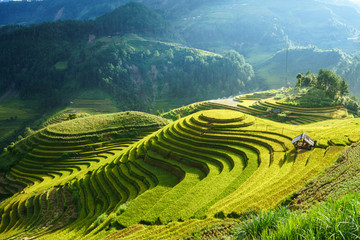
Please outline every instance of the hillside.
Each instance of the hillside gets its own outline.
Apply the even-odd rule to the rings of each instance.
[[[360,5],[351,1],[323,0],[288,1],[212,0],[116,0],[94,1],[44,0],[0,3],[0,59],[0,239],[65,239],[111,240],[116,239],[346,239],[360,238],[360,200],[358,175],[360,168],[360,104],[355,95],[360,96],[360,56],[357,52],[360,46]]]
[[[275,88],[280,88],[284,86],[292,86],[296,82],[296,78],[297,73],[316,72],[321,68],[332,69],[337,69],[338,64],[343,61],[348,61],[348,57],[342,52],[338,50],[321,50],[314,47],[292,47],[287,50],[285,49],[278,52],[270,59],[263,63],[256,66],[255,69],[258,78],[262,79],[262,83],[267,85],[270,89]]]
[[[37,94],[48,96],[50,104],[53,100],[53,96],[64,93],[54,91],[54,89],[60,89],[66,87],[67,84],[65,78],[66,72],[60,70],[68,70],[68,61],[76,56],[81,58],[85,57],[86,51],[91,53],[101,46],[98,45],[94,46],[89,45],[96,37],[105,36],[112,34],[123,35],[127,33],[141,33],[145,35],[160,34],[165,30],[165,22],[160,16],[144,7],[140,4],[131,3],[118,9],[111,14],[105,15],[95,21],[58,21],[54,23],[45,23],[28,27],[18,27],[5,32],[0,35],[0,46],[4,51],[0,58],[1,68],[1,87],[2,91],[6,90],[10,85],[15,84],[15,87],[23,97],[30,94],[38,95]],[[120,23],[115,25],[108,24],[114,21]],[[105,30],[102,25],[108,25]],[[63,66],[58,64],[63,62]],[[83,62],[80,64],[87,64]]]
[[[160,1],[146,0],[141,2],[151,9],[155,9],[177,29],[180,35],[174,41],[185,41],[188,46],[212,51],[215,49],[219,52],[230,48],[238,51],[245,56],[256,59],[256,55],[260,54],[259,49],[268,54],[274,53],[286,47],[286,38],[298,46],[304,46],[313,45],[321,49],[327,49],[338,48],[349,53],[358,48],[359,44],[356,40],[360,32],[358,5],[345,1],[325,1],[307,0],[300,3],[281,0],[273,1],[252,1],[244,0],[235,2],[231,0],[224,1],[178,0]],[[0,25],[15,24],[38,24],[45,21],[76,19],[81,20],[93,19],[113,10],[118,6],[126,4],[129,0],[113,1],[108,0],[100,2],[90,1],[46,0],[39,2],[9,2],[0,4]]]
[[[220,50],[231,48],[236,50],[248,58],[253,58],[255,63],[260,55],[275,53],[276,51],[286,48],[286,40],[288,39],[296,46],[304,46],[313,45],[321,49],[328,49],[337,48],[350,53],[357,48],[358,42],[354,42],[351,38],[359,36],[359,13],[355,7],[340,3],[334,4],[327,1],[323,3],[311,0],[303,1],[299,5],[297,2],[280,0],[276,1],[213,1],[184,1],[159,1],[157,7],[164,11],[164,15],[171,19],[180,32],[185,41],[191,46],[209,50],[215,49]]]
[[[168,23],[158,14],[139,3],[129,3],[92,21],[66,21],[48,22],[38,25],[5,27],[0,35],[0,48],[3,49],[0,59],[0,108],[9,109],[9,102],[16,102],[22,105],[37,116],[50,113],[61,107],[68,106],[84,92],[96,89],[107,96],[117,110],[139,110],[151,112],[165,110],[209,98],[233,95],[258,87],[252,67],[237,52],[231,52],[221,55],[166,41],[169,31]],[[0,142],[1,149],[12,141],[16,141],[19,135],[23,135],[25,127],[39,128],[39,124],[29,124],[36,119],[28,117],[19,121],[12,121],[14,128],[5,127],[3,138]],[[14,110],[12,115],[6,114],[3,120],[21,116]]]
[[[36,6],[50,15],[54,15],[51,10],[44,11],[50,7],[58,10],[64,7],[62,20],[71,19],[96,19],[96,21],[64,23],[41,25],[30,31],[48,31],[47,27],[55,28],[57,33],[62,32],[61,37],[56,34],[50,42],[42,36],[33,40],[44,46],[33,50],[44,52],[45,62],[39,61],[37,54],[33,51],[20,56],[11,52],[12,57],[6,57],[2,62],[5,69],[14,68],[14,61],[22,63],[22,59],[29,59],[29,62],[36,62],[42,69],[30,74],[39,78],[44,78],[45,74],[52,77],[56,83],[64,82],[63,75],[69,74],[50,71],[51,67],[59,63],[66,63],[71,58],[87,55],[83,44],[94,37],[105,37],[130,33],[134,33],[151,40],[166,40],[166,42],[176,42],[186,46],[218,53],[223,55],[229,50],[235,50],[245,57],[246,62],[250,62],[254,68],[256,76],[261,83],[251,87],[252,90],[259,86],[261,89],[282,87],[286,80],[292,82],[297,73],[309,71],[316,72],[320,68],[327,68],[336,69],[337,65],[346,58],[347,62],[352,58],[342,52],[353,54],[359,47],[358,39],[360,26],[356,20],[360,18],[355,4],[333,1],[319,1],[309,0],[300,4],[282,0],[269,2],[265,1],[250,2],[244,0],[239,2],[229,1],[142,1],[149,9],[134,3],[126,5],[127,1],[106,1],[102,3],[57,1],[46,0],[41,2],[17,2],[3,3],[0,7],[6,13],[15,11],[5,9],[10,6],[19,6],[22,10]],[[20,38],[21,44],[16,44],[15,49],[23,48],[33,49],[27,46],[37,46],[25,32],[30,30],[22,29],[21,34],[8,36],[13,42]],[[18,74],[32,67],[27,64],[21,64],[9,73],[15,79]],[[44,88],[48,89],[61,86],[48,80],[42,80]],[[285,49],[290,44],[287,75]],[[47,91],[38,87],[26,86],[32,91],[38,89],[43,93]],[[0,48],[11,48],[13,44],[7,43],[7,39]],[[7,87],[11,86],[9,78],[0,82]],[[351,80],[350,85],[355,90],[356,82]],[[187,104],[201,99],[192,99],[183,103]],[[63,39],[65,34],[72,39]],[[121,7],[112,12],[116,5]],[[5,27],[1,30],[6,32],[9,27]],[[71,15],[65,16],[71,8]],[[80,83],[84,79],[78,79],[76,84]],[[63,40],[56,44],[51,41]],[[131,10],[123,6],[132,6]],[[26,15],[26,11],[17,15]],[[36,57],[35,61],[28,56]],[[38,77],[39,71],[44,72]],[[43,21],[51,19],[45,17]],[[76,61],[83,61],[82,57]],[[48,62],[53,65],[47,67]],[[53,91],[50,95],[57,95]],[[80,78],[89,78],[87,75]],[[25,78],[33,78],[26,75]],[[71,76],[72,80],[77,76]],[[74,35],[74,31],[79,33]]]
[[[158,14],[139,3],[130,3],[92,21],[59,21],[52,23],[45,23],[28,27],[19,27],[4,33],[0,35],[0,48],[5,50],[0,58],[1,87],[0,94],[4,94],[11,87],[15,88],[23,99],[38,99],[47,98],[47,102],[40,101],[42,108],[51,108],[67,102],[81,89],[100,88],[108,92],[123,110],[128,109],[149,110],[156,99],[166,98],[170,94],[181,95],[184,103],[214,97],[222,97],[232,95],[256,86],[252,67],[246,63],[243,57],[236,53],[232,53],[220,55],[187,47],[177,44],[161,41],[168,30],[166,21]],[[227,71],[233,67],[233,72],[223,79],[219,76],[225,76],[221,72]],[[185,91],[183,85],[192,86]],[[135,93],[139,98],[131,98]],[[223,88],[224,92],[214,91]]]
[[[34,237],[41,239],[81,239],[85,237],[89,239],[114,239],[118,238],[129,239],[155,238],[160,239],[187,237],[203,228],[213,228],[212,235],[231,234],[229,230],[241,224],[248,211],[262,212],[271,210],[292,196],[309,181],[320,174],[327,174],[324,170],[332,166],[348,146],[359,141],[359,120],[355,118],[337,118],[334,113],[339,109],[331,108],[320,111],[308,108],[308,114],[313,123],[293,125],[276,122],[243,113],[240,107],[210,102],[201,102],[173,111],[184,116],[171,123],[157,116],[136,112],[127,112],[86,117],[51,125],[29,136],[8,149],[1,157],[4,171],[1,175],[1,208],[0,239]],[[290,141],[304,131],[316,141],[316,146],[310,150],[296,150]],[[271,95],[261,93],[253,95],[267,103],[272,99]],[[197,234],[210,234],[206,229]],[[318,119],[313,116],[324,117]]]
[[[99,2],[97,1],[73,1],[63,0],[59,1],[49,0],[45,1],[21,1],[2,3],[0,6],[0,26],[12,24],[23,24],[21,25],[39,24],[43,22],[61,20],[84,20],[93,19],[113,10],[117,7],[130,1],[117,1],[107,0]]]
[[[23,26],[9,25],[0,29],[0,47],[3,51],[0,57],[0,95],[1,107],[8,108],[4,102],[14,101],[24,105],[37,115],[49,114],[59,108],[64,108],[84,91],[96,89],[109,96],[111,102],[117,110],[138,110],[150,112],[165,111],[200,100],[232,96],[247,92],[291,85],[299,72],[317,72],[319,68],[328,68],[336,70],[343,76],[349,78],[350,87],[356,95],[357,76],[348,69],[355,69],[356,59],[344,53],[358,49],[356,39],[358,32],[357,15],[350,4],[328,3],[324,4],[317,1],[306,1],[306,7],[301,7],[294,3],[278,1],[273,3],[266,2],[202,1],[145,1],[138,3],[124,1],[82,2],[55,1],[47,0],[40,2],[13,2],[0,4],[0,10],[12,6],[24,10],[22,14],[12,14],[26,17],[27,7],[32,6],[53,17],[53,11],[59,11],[64,7],[60,21],[42,23],[38,25]],[[3,146],[17,139],[36,117],[30,117],[30,112],[26,118],[16,123],[13,128],[6,129],[0,143]],[[321,35],[325,38],[319,39],[314,35],[320,31],[315,26],[321,16],[322,21],[321,30],[333,33]],[[287,65],[285,47],[290,46]],[[50,20],[37,12],[38,19]],[[296,47],[310,44],[318,47]],[[342,50],[320,50],[335,47]],[[87,21],[65,20],[67,19],[87,19]],[[303,30],[308,33],[306,37],[302,35]],[[16,117],[7,114],[6,119]],[[32,128],[38,129],[38,124]]]
[[[337,73],[345,77],[349,83],[350,88],[354,95],[358,97],[359,99],[360,95],[360,55],[358,54],[351,58],[353,59],[341,61],[338,68],[337,69]]]

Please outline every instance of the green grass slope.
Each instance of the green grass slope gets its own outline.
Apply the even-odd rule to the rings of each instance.
[[[356,141],[357,132],[356,127],[360,122],[356,119],[334,120],[303,126],[294,126],[271,122],[267,120],[257,119],[256,123],[243,129],[241,134],[245,135],[246,131],[251,131],[253,139],[247,141],[248,147],[246,153],[249,158],[246,166],[240,176],[236,174],[237,181],[220,181],[212,184],[218,189],[228,186],[221,197],[221,191],[217,192],[219,199],[206,211],[206,215],[221,217],[228,215],[233,217],[240,216],[251,209],[258,211],[265,211],[272,208],[283,201],[289,193],[293,192],[333,163],[344,148],[339,141],[336,146],[331,138],[342,139],[344,145]],[[169,148],[173,145],[170,152],[164,153],[164,148],[158,152],[176,160],[176,154],[180,154],[185,159],[184,154],[194,146],[201,146],[196,142],[204,141],[201,145],[202,149],[211,142],[212,148],[204,152],[209,153],[214,158],[218,158],[214,151],[220,153],[220,136],[218,128],[220,124],[212,122],[215,126],[201,124],[201,119],[205,112],[196,113],[174,123],[174,130],[169,125],[164,137],[169,136],[166,141],[159,138],[150,146],[155,149],[160,148],[166,142]],[[194,236],[191,232],[196,230],[205,236],[209,232],[221,237],[221,232],[217,233],[215,223],[194,223],[185,220],[184,224],[179,224],[172,223],[168,225],[155,227],[149,227],[142,225],[133,225],[112,235],[109,239],[115,239],[117,235],[125,239],[139,239],[150,237],[165,239],[172,233],[176,236],[183,236],[187,234]],[[307,152],[302,151],[298,152],[290,151],[281,153],[280,145],[272,155],[268,153],[260,155],[262,151],[266,153],[266,142],[271,144],[270,136],[276,134],[273,139],[287,143],[286,136],[290,137],[304,130],[317,140],[327,138],[327,145]],[[198,131],[191,139],[191,144],[179,149],[180,144],[174,145],[171,141],[172,136],[170,132],[177,130],[188,136],[193,132]],[[212,193],[203,182],[201,189],[206,188],[206,198],[201,198],[201,192],[191,192],[191,197],[194,193],[198,202],[207,202]],[[213,121],[213,116],[221,116],[218,121],[223,122],[224,118],[216,109],[213,114],[205,115],[205,119]],[[254,171],[246,176],[245,172],[250,170],[251,162],[260,157],[262,162],[255,161]],[[238,143],[234,146],[239,146],[239,142],[234,139],[227,137],[227,146],[233,146],[231,142]],[[187,205],[180,208],[188,211],[193,207],[191,199]],[[252,144],[259,150],[251,157],[250,153]],[[261,143],[255,141],[256,132],[261,133]],[[175,206],[169,209],[176,209],[182,198],[187,198],[183,194],[181,198],[177,200]],[[224,176],[225,165],[220,165],[220,174]],[[228,180],[231,172],[235,174],[237,161],[235,161],[235,165],[228,175]],[[190,180],[190,176],[185,176],[180,184]],[[174,215],[181,215],[183,210],[174,211]],[[226,121],[235,120],[230,114]],[[231,188],[231,184],[239,184],[237,188]],[[204,179],[210,178],[211,169]],[[200,124],[195,129],[194,121]],[[226,136],[231,133],[226,127],[226,131]],[[275,148],[276,144],[272,142],[271,147]],[[243,183],[241,180],[241,176],[246,179]],[[186,222],[186,231],[182,228]],[[196,153],[203,153],[199,148]],[[166,220],[160,217],[157,221]],[[235,128],[230,128],[234,131],[239,130]],[[193,152],[192,159],[196,159]],[[201,214],[200,210],[194,214]],[[193,127],[186,131],[187,127]],[[212,141],[206,141],[208,137]],[[166,198],[169,202],[173,200]],[[122,216],[118,220],[123,220]],[[182,235],[178,233],[184,231]],[[283,132],[282,138],[280,132]],[[233,137],[238,135],[234,133]],[[187,142],[190,141],[189,136]]]
[[[267,92],[260,93],[248,94],[235,97],[234,101],[238,102],[237,107],[242,111],[249,114],[260,117],[270,119],[277,121],[295,125],[307,124],[326,120],[333,119],[345,118],[349,117],[347,110],[341,105],[337,105],[325,107],[309,108],[294,106],[282,103],[282,102],[276,99],[276,94],[282,94],[281,91],[265,91]],[[273,112],[275,111],[281,111],[279,112]]]
[[[18,238],[33,236],[40,236],[50,231],[54,231],[67,225],[77,219],[83,217],[84,212],[89,212],[94,214],[93,199],[80,194],[89,191],[86,187],[98,189],[96,184],[97,178],[93,179],[91,173],[100,169],[125,149],[132,143],[167,124],[167,120],[148,114],[137,112],[124,112],[115,114],[101,115],[94,117],[88,117],[51,125],[26,138],[11,148],[1,156],[2,169],[1,178],[1,225],[1,238],[13,237]],[[140,185],[143,191],[155,180],[148,177],[150,183]],[[78,178],[83,180],[78,185],[70,184]],[[127,200],[126,187],[122,191],[122,197]],[[136,176],[145,178],[146,173],[139,172]],[[85,205],[80,205],[81,200],[86,201]],[[124,176],[126,180],[132,176]],[[89,182],[90,176],[94,183]],[[29,229],[24,232],[25,228]]]
[[[32,126],[35,121],[41,117],[41,111],[39,111],[36,104],[32,101],[25,101],[16,96],[12,96],[15,92],[11,92],[10,96],[0,100],[0,152],[8,145],[12,142],[16,142],[20,134],[23,138],[24,129],[28,126]]]
[[[215,226],[219,229],[215,236],[223,235],[235,224],[235,220],[223,221],[215,218],[238,217],[251,210],[262,212],[272,209],[291,196],[308,181],[333,164],[345,147],[359,140],[359,119],[335,119],[304,125],[291,125],[255,117],[241,112],[239,108],[203,102],[192,106],[218,109],[199,111],[181,118],[170,124],[162,118],[138,112],[132,112],[86,117],[51,125],[18,143],[2,157],[2,161],[13,161],[12,165],[0,175],[1,186],[0,193],[3,200],[0,205],[1,221],[0,225],[1,239],[35,237],[42,239],[98,239],[105,238],[142,239],[147,238],[167,239],[171,236],[181,237],[197,231],[208,234],[207,227]],[[317,142],[317,146],[309,151],[296,151],[291,143],[292,138],[305,131]]]
[[[285,49],[278,52],[264,63],[260,64],[255,67],[257,77],[263,79],[265,84],[271,89],[274,88],[278,88],[295,85],[296,81],[295,76],[299,73],[306,73],[307,71],[316,72],[321,68],[332,69],[336,68],[340,62],[347,58],[340,50],[321,50],[314,47],[290,47],[287,54]]]
[[[328,199],[336,199],[358,190],[359,183],[358,174],[360,161],[359,160],[360,145],[357,143],[346,149],[343,154],[334,165],[321,175],[308,183],[307,186],[302,189],[293,195],[289,204],[291,207],[296,209],[301,208],[308,208],[316,203],[324,201]]]

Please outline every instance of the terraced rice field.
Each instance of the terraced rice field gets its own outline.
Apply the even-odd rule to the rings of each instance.
[[[0,196],[2,200],[0,209],[1,219],[0,230],[2,239],[12,237],[19,238],[40,236],[50,231],[54,231],[67,225],[79,218],[83,217],[83,212],[90,213],[96,211],[91,204],[93,199],[83,193],[93,191],[85,187],[96,187],[94,176],[98,178],[99,174],[90,174],[100,169],[130,145],[167,123],[163,119],[140,113],[129,112],[121,114],[113,114],[97,119],[91,116],[91,121],[84,119],[79,119],[51,126],[39,131],[17,144],[2,160],[18,157],[18,162],[8,171],[0,175]],[[121,125],[116,128],[112,127],[113,122],[119,123],[118,119],[126,118],[126,122],[131,122],[131,118],[136,118],[138,125]],[[141,173],[137,175],[143,182],[139,191],[143,191],[152,184],[151,180],[147,181],[141,177]],[[81,123],[92,123],[92,129],[98,130],[93,132],[85,131]],[[71,123],[73,122],[80,124],[77,133]],[[120,199],[113,198],[112,202]],[[125,200],[126,194],[122,191]],[[98,127],[94,128],[99,121]],[[117,182],[121,178],[117,177]],[[79,178],[79,183],[75,180]]]
[[[52,116],[43,123],[43,126],[46,127],[50,125],[59,123],[69,120],[72,114],[74,118],[78,118],[87,117],[91,115],[87,113],[78,113],[74,110],[66,110]]]
[[[1,148],[5,147],[19,135],[24,133],[19,131],[26,126],[29,126],[31,122],[32,122],[39,118],[40,116],[37,109],[36,110],[36,105],[32,105],[32,103],[22,101],[16,97],[11,97],[10,99],[6,99],[0,102],[0,146]]]
[[[293,208],[308,208],[317,203],[329,199],[335,199],[358,190],[360,181],[359,177],[360,161],[360,144],[357,143],[346,149],[343,156],[334,165],[321,175],[315,179],[311,181],[311,184],[297,192],[291,202],[290,206]]]
[[[42,239],[118,239],[167,239],[171,237],[182,237],[211,225],[220,223],[219,229],[227,229],[225,221],[215,218],[238,217],[250,210],[265,211],[273,208],[334,162],[345,146],[358,141],[360,120],[354,119],[330,120],[324,122],[297,126],[275,122],[245,114],[239,108],[204,102],[195,107],[196,112],[166,125],[166,121],[145,115],[132,116],[125,121],[119,119],[83,118],[49,126],[24,140],[16,146],[16,152],[21,155],[17,164],[0,177],[3,201],[0,206],[1,219],[0,230],[0,239],[35,237]],[[296,151],[291,143],[292,139],[304,131],[320,143],[310,151]],[[138,134],[128,138],[130,129]],[[198,111],[207,108],[219,109]]]
[[[277,119],[272,117],[272,113],[266,110],[271,109],[281,110],[279,111],[284,112],[290,117],[283,122],[296,125],[306,124],[331,119],[336,119],[346,117],[348,116],[347,110],[341,106],[335,106],[316,108],[305,108],[293,106],[288,105],[280,103],[273,99],[272,97],[268,98],[268,95],[262,96],[264,95],[246,95],[244,96],[239,96],[234,98],[234,100],[239,102],[238,107],[242,112],[256,116],[265,118],[269,118],[277,121]]]

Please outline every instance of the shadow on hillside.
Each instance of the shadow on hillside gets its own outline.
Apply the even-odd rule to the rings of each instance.
[[[291,151],[290,152],[285,154],[284,158],[279,162],[280,167],[281,167],[286,163],[294,163],[298,154],[298,153],[295,149]]]

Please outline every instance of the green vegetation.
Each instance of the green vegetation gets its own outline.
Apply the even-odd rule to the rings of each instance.
[[[241,95],[234,98],[234,101],[239,102],[238,106],[244,112],[256,116],[270,119],[281,122],[292,124],[305,124],[333,118],[347,118],[353,116],[358,116],[358,110],[359,102],[353,97],[349,95],[349,88],[346,80],[330,70],[320,69],[318,75],[312,73],[308,71],[304,76],[301,72],[297,76],[298,80],[294,88],[283,88],[280,90],[274,90],[257,93]],[[353,114],[349,116],[348,111]]]
[[[89,88],[99,87],[99,69],[98,62],[90,61],[100,56],[93,56],[102,47],[101,43],[89,45],[96,37],[111,35],[123,35],[127,33],[140,33],[147,36],[158,35],[165,31],[165,22],[159,15],[140,4],[130,3],[122,7],[118,8],[112,12],[90,21],[59,21],[51,23],[47,22],[39,25],[32,25],[28,27],[21,26],[10,31],[5,32],[0,35],[0,48],[4,50],[0,58],[2,77],[0,83],[0,89],[6,90],[14,84],[21,97],[27,99],[31,98],[37,100],[46,98],[47,102],[41,101],[43,107],[51,108],[67,101],[75,93],[84,87]],[[20,47],[24,51],[17,51]]]
[[[249,94],[235,97],[234,100],[238,102],[238,107],[244,112],[255,116],[269,119],[280,122],[297,125],[302,124],[306,124],[335,118],[345,118],[349,116],[346,109],[340,105],[329,106],[325,107],[318,107],[314,108],[299,106],[298,102],[293,100],[293,99],[297,100],[298,95],[303,100],[308,99],[301,95],[303,91],[301,91],[294,89],[287,89],[283,91],[279,91],[285,98],[281,100],[276,100],[276,96],[280,95],[279,93],[259,94]],[[314,106],[317,103],[319,103],[319,98],[317,98],[314,105],[312,101],[310,106]],[[275,97],[268,97],[273,96]]]
[[[168,42],[173,39],[168,37],[171,27],[159,14],[139,3],[129,3],[93,20],[85,21],[76,21],[72,20],[51,22],[45,22],[38,25],[4,27],[0,35],[0,47],[3,51],[0,57],[0,99],[12,93],[17,93],[19,98],[26,103],[28,108],[44,113],[54,115],[63,112],[80,116],[83,112],[93,114],[130,110],[140,110],[154,113],[158,110],[168,109],[209,98],[236,95],[241,91],[257,87],[257,82],[252,68],[241,55],[234,51],[230,51],[221,55],[206,51],[192,48]],[[11,138],[7,137],[1,149],[23,133],[21,127],[16,124],[16,132],[11,133]],[[86,99],[80,93],[95,91],[108,96],[102,97],[103,103],[97,96]],[[38,129],[41,124],[36,124],[33,128]],[[63,115],[59,120],[68,118]],[[53,120],[39,119],[44,122]]]
[[[358,142],[345,150],[343,155],[338,159],[336,163],[325,172],[318,177],[310,181],[307,186],[300,190],[292,196],[292,198],[288,205],[293,209],[308,208],[317,203],[330,199],[335,199],[348,194],[357,189],[358,184],[358,180],[356,172],[358,170],[359,160],[359,153],[360,147]]]
[[[304,77],[302,74],[298,74],[297,77],[298,80],[296,84],[297,87],[307,87],[314,88],[319,90],[323,90],[325,94],[331,99],[337,99],[343,97],[349,93],[349,87],[344,78],[343,79],[338,75],[330,70],[320,69],[317,76],[308,72]]]
[[[288,87],[294,85],[296,80],[294,77],[300,72],[308,72],[306,71],[317,72],[321,68],[332,69],[336,67],[339,62],[346,59],[346,55],[342,52],[338,50],[321,50],[311,46],[309,47],[292,47],[287,50],[285,49],[281,50],[265,62],[255,67],[256,76],[262,80],[270,89],[275,88]],[[286,69],[286,54],[288,59],[287,68],[287,72]]]
[[[236,239],[353,239],[358,237],[359,233],[358,229],[360,224],[358,214],[360,206],[359,204],[360,197],[359,193],[354,193],[342,197],[337,200],[329,200],[324,203],[318,205],[306,212],[296,211],[291,213],[287,208],[283,207],[278,209],[261,214],[252,214],[245,220],[237,226],[235,235]]]
[[[96,133],[105,131],[109,131],[112,129],[120,129],[125,127],[134,126],[150,126],[152,123],[154,126],[161,125],[166,125],[167,121],[160,118],[156,116],[150,115],[146,116],[144,113],[136,112],[132,112],[128,112],[118,113],[113,114],[99,115],[77,119],[73,120],[74,121],[65,122],[49,126],[47,129],[54,133],[73,135],[82,134],[88,134],[92,132]]]
[[[0,193],[3,199],[0,209],[3,218],[0,226],[2,238],[16,237],[21,238],[37,235],[40,239],[54,239],[59,238],[80,239],[85,236],[91,239],[108,238],[141,239],[145,237],[167,238],[171,236],[230,235],[238,220],[225,220],[229,217],[243,219],[239,226],[245,226],[249,220],[244,220],[250,210],[262,212],[270,210],[289,199],[293,199],[297,190],[335,162],[345,146],[357,141],[359,133],[356,127],[359,119],[346,119],[330,120],[308,125],[292,126],[254,117],[241,112],[241,108],[203,102],[173,111],[185,116],[168,125],[166,120],[157,116],[136,112],[127,112],[78,118],[51,125],[30,135],[7,150],[1,162],[9,165],[1,167],[5,170],[0,176],[2,187]],[[305,131],[320,144],[309,151],[295,151],[290,140]],[[254,94],[260,96],[275,96],[275,92]],[[192,114],[191,109],[198,111]]]
[[[100,3],[96,4],[98,2],[79,1],[75,2],[67,0],[62,0],[57,2],[39,1],[30,1],[21,2],[16,1],[4,3],[0,9],[0,15],[4,17],[0,20],[0,26],[11,24],[23,24],[27,25],[34,24],[39,24],[48,21],[72,19],[92,19],[104,14],[118,7],[118,3],[113,3],[115,2],[105,0]],[[122,5],[126,1],[121,1]]]
[[[342,52],[357,49],[355,39],[359,35],[358,12],[348,12],[349,7],[306,1],[301,7],[290,1],[196,1],[180,0],[156,1],[144,0],[142,4],[120,0],[115,3],[60,0],[50,8],[50,1],[0,4],[0,14],[7,22],[3,9],[21,9],[25,4],[43,15],[32,20],[40,25],[27,25],[29,13],[24,9],[23,25],[11,25],[0,28],[0,143],[4,150],[0,155],[0,239],[165,239],[174,238],[197,239],[222,238],[255,239],[358,238],[358,182],[360,127],[358,100],[350,95],[348,83],[341,76],[349,77],[351,90],[357,83],[359,56],[350,57]],[[316,144],[309,149],[296,149],[292,143],[293,139],[306,131]],[[331,49],[346,37],[348,42],[341,42],[340,50],[321,50],[314,46],[298,47],[312,41],[319,47]],[[272,86],[284,88],[240,95],[253,89],[266,89]],[[226,97],[237,96],[232,99],[203,100]],[[101,16],[106,10],[127,3]],[[147,111],[158,115],[139,112],[133,110]],[[20,17],[15,11],[12,20]],[[294,82],[295,88],[285,88]],[[42,22],[55,19],[63,20],[52,22]],[[85,19],[80,21],[63,19]]]
[[[7,147],[5,152],[2,156],[0,167],[1,171],[7,170],[19,161],[31,151],[36,151],[36,154],[30,154],[32,159],[37,157],[41,158],[42,154],[45,159],[52,160],[56,160],[60,158],[77,157],[80,152],[85,151],[93,152],[94,148],[99,148],[103,150],[108,149],[102,144],[94,144],[98,142],[109,141],[109,143],[113,140],[122,138],[127,139],[137,139],[137,136],[167,124],[167,120],[156,116],[138,112],[125,112],[118,113],[85,117],[50,125],[44,129],[39,131],[20,140],[16,145],[12,144]],[[50,154],[46,149],[47,144],[50,149]],[[58,144],[51,143],[54,141],[59,141]],[[66,147],[60,147],[63,143]],[[113,143],[109,145],[117,146]],[[70,145],[78,145],[77,147]],[[37,155],[39,152],[40,156]]]
[[[68,62],[66,61],[60,61],[55,64],[55,68],[58,70],[66,70],[68,67]]]
[[[177,98],[187,103],[209,98],[233,95],[246,88],[256,87],[254,73],[251,66],[245,62],[245,58],[233,50],[223,55],[220,55],[158,40],[167,39],[165,35],[168,30],[166,21],[158,14],[139,3],[129,3],[109,13],[90,21],[59,21],[51,23],[47,22],[39,25],[23,26],[4,32],[0,35],[0,48],[5,50],[0,57],[0,68],[1,76],[8,76],[0,79],[0,93],[6,92],[12,85],[19,92],[21,98],[37,100],[41,107],[47,110],[68,102],[80,91],[87,89],[100,89],[108,93],[119,109],[124,110],[141,110],[148,111],[155,108],[156,99],[168,99]],[[19,47],[25,51],[18,51]],[[139,97],[133,99],[134,94]],[[46,97],[47,101],[40,101]]]
[[[360,72],[360,54],[356,54],[353,58],[349,60],[347,59],[341,62],[339,65],[337,69],[337,73],[346,78],[349,85],[351,91],[354,95],[358,97],[360,96],[360,92],[359,88],[360,80],[359,76]]]
[[[112,40],[119,43],[99,51],[95,58],[99,60],[94,67],[99,69],[99,84],[105,89],[112,92],[112,96],[115,96],[115,101],[123,107],[134,109],[141,109],[150,110],[156,99],[182,99],[182,102],[197,101],[213,97],[218,97],[237,94],[241,89],[250,87],[256,85],[253,71],[251,66],[245,62],[244,58],[236,52],[232,51],[223,56],[208,52],[184,47],[180,45],[154,41],[149,41],[142,38],[135,38],[132,36],[125,36],[119,39],[113,38]],[[136,99],[132,98],[135,94],[139,97]],[[100,39],[99,42],[107,43]],[[224,72],[232,72],[227,74]],[[120,78],[123,82],[119,82]]]
[[[3,149],[12,142],[16,142],[25,136],[24,131],[26,127],[37,128],[36,120],[41,116],[42,111],[37,108],[35,104],[31,101],[23,101],[17,97],[10,97],[12,98],[7,98],[0,102],[0,154]]]
[[[359,102],[353,97],[349,97],[349,93],[350,93],[348,84],[345,79],[341,77],[333,71],[324,69],[320,69],[318,75],[308,72],[304,76],[301,72],[297,76],[297,80],[296,87],[303,88],[308,88],[303,90],[301,94],[289,96],[281,102],[287,104],[295,105],[301,107],[323,107],[340,104],[344,106],[349,110],[357,115],[358,115],[359,106]]]

